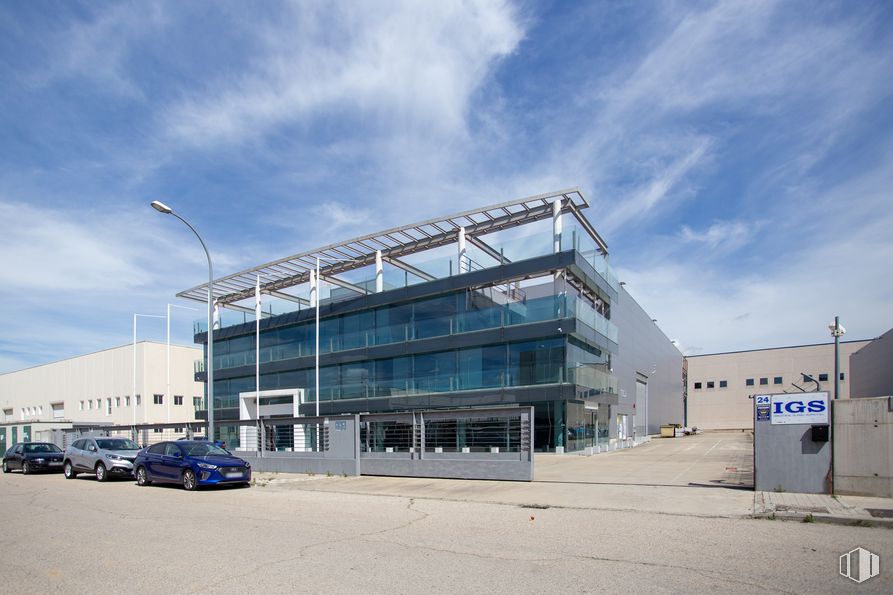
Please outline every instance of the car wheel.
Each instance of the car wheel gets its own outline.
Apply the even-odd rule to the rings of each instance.
[[[2,465],[3,474],[4,473],[9,473],[10,471],[8,464],[5,460]]]
[[[137,484],[140,486],[145,486],[151,484],[151,482],[148,478],[148,475],[145,467],[141,466],[137,468],[136,474]]]
[[[77,476],[77,472],[74,470],[72,465],[70,461],[66,461],[63,467],[63,472],[66,479],[73,479]]]
[[[32,471],[30,466],[28,462],[23,462],[22,467],[22,473],[25,474],[30,474]]]
[[[196,489],[197,485],[196,477],[194,473],[191,469],[186,469],[183,474],[183,485],[186,490],[191,491]]]
[[[95,469],[95,473],[97,481],[102,482],[107,481],[107,470],[104,464],[100,462],[97,465]]]

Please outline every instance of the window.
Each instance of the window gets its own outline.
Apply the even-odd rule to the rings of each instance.
[[[152,446],[148,449],[148,452],[154,454],[160,454],[158,455],[164,454],[165,448],[165,443],[160,443]]]
[[[93,400],[91,399],[87,401],[87,408],[88,410],[92,410],[93,404]]]
[[[130,405],[130,396],[125,396],[124,399],[124,403],[125,407],[129,407]]]
[[[84,410],[84,402],[83,400],[79,402],[79,410],[82,411]]]
[[[845,380],[845,373],[841,372],[840,371],[839,377],[841,381]]]
[[[112,399],[107,397],[106,402],[106,415],[111,415],[112,411]]]
[[[761,386],[766,385],[768,385],[768,378],[764,377],[759,379],[759,383]]]
[[[715,382],[713,381],[708,381],[707,383],[707,387],[708,389],[712,389],[715,388]]]
[[[178,406],[182,406],[183,404],[183,396],[181,395],[175,395],[174,398],[174,405]]]
[[[154,428],[153,431],[155,433],[161,433],[164,431],[160,428]]]
[[[775,376],[777,377],[774,377],[773,382],[775,385],[781,385],[783,382],[783,377],[779,376]]]
[[[754,380],[753,378],[750,378],[746,379],[746,386],[754,386]]]
[[[115,408],[119,408],[121,405],[121,401],[120,397],[115,397]]]
[[[64,403],[52,403],[51,406],[54,419],[63,419],[65,415],[64,412]]]
[[[162,405],[163,403],[163,395],[159,394],[154,394],[153,397],[153,401],[155,405]]]
[[[826,373],[820,373],[818,378],[819,382],[827,382],[828,380],[828,374]]]
[[[141,404],[141,397],[138,393],[136,396],[135,394],[135,405],[138,406]]]
[[[719,385],[720,388],[727,388],[728,384],[726,380],[720,380]]]
[[[193,397],[193,405],[196,411],[202,409],[203,405],[203,397]]]
[[[694,389],[696,389],[697,390],[702,388],[702,383],[700,382],[695,382],[694,385]]]

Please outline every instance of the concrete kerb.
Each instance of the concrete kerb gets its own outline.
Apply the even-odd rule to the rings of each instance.
[[[872,516],[865,507],[846,503],[846,497],[817,494],[778,493],[756,491],[754,497],[753,518],[759,519],[831,524],[845,526],[886,528],[893,529],[893,518],[880,518]],[[893,499],[873,498],[871,508],[877,507],[893,511]],[[819,508],[823,508],[829,512],[820,512]]]

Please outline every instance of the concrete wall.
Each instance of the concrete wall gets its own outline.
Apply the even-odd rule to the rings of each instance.
[[[612,306],[612,321],[619,329],[619,351],[612,359],[614,375],[618,378],[620,398],[619,405],[611,407],[610,437],[616,437],[616,416],[622,414],[629,415],[630,432],[632,438],[632,416],[636,415],[635,425],[644,429],[645,421],[644,403],[642,399],[636,407],[636,378],[644,379],[647,384],[647,434],[657,434],[661,424],[683,423],[683,396],[682,373],[683,357],[681,353],[648,314],[622,286],[618,299]]]
[[[893,498],[893,397],[876,397],[833,402],[834,428],[834,489],[835,493]]]
[[[798,391],[791,383],[795,382],[808,391],[817,391],[815,383],[803,383],[801,373],[808,373],[818,380],[820,374],[827,374],[828,381],[822,382],[819,390],[829,392],[833,397],[834,357],[833,341],[825,344],[777,348],[694,356],[687,356],[688,376],[688,407],[689,425],[704,429],[753,429],[753,406],[752,395]],[[851,354],[867,345],[867,341],[841,342],[841,371],[844,377],[840,384],[841,398],[849,398],[851,377],[849,363]],[[746,379],[754,379],[754,386],[747,386]],[[760,378],[768,379],[766,385],[760,385]],[[773,383],[778,376],[782,379],[780,384]],[[727,387],[721,387],[721,381],[726,381]],[[708,388],[708,382],[714,382],[713,388]],[[695,383],[701,383],[701,388],[695,389]]]
[[[193,362],[202,357],[201,348],[171,345],[171,397],[164,397],[162,405],[153,404],[153,394],[165,395],[167,388],[167,344],[144,341],[137,343],[137,394],[141,395],[142,403],[134,413],[132,400],[129,407],[125,398],[133,394],[133,351],[132,344],[0,375],[0,423],[68,422],[83,423],[132,424],[135,412],[137,423],[185,422],[194,420],[193,397],[203,396],[204,384],[194,381]],[[61,418],[54,417],[53,404],[61,404],[64,413]],[[173,405],[173,395],[183,396],[183,405]],[[107,409],[109,398],[113,407]]]
[[[893,328],[849,356],[849,365],[851,376],[851,397],[873,397],[893,395]]]

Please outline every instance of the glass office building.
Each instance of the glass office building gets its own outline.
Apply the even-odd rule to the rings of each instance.
[[[238,439],[226,425],[227,419],[238,419],[240,395],[255,391],[257,356],[260,390],[304,389],[299,411],[304,415],[371,412],[531,404],[535,409],[535,448],[539,450],[579,450],[625,433],[613,408],[621,404],[612,362],[619,350],[620,335],[611,315],[621,289],[608,264],[607,246],[581,212],[588,205],[580,190],[574,189],[495,205],[364,236],[262,265],[215,281],[214,292],[218,305],[231,309],[214,333],[214,408],[221,438],[231,444]],[[198,300],[206,299],[206,284],[177,295]],[[257,287],[262,300],[260,325],[254,323]],[[196,342],[207,344],[206,328],[196,328]],[[196,378],[205,379],[201,365]]]

